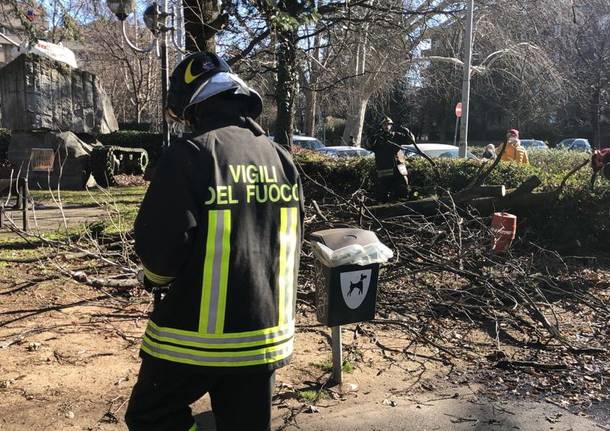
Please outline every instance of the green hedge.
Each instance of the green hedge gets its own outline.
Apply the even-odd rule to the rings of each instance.
[[[569,255],[588,254],[610,257],[610,186],[607,182],[592,192],[588,187],[566,187],[559,201],[552,208],[541,208],[539,212],[521,220],[519,224],[520,231],[519,236],[525,236],[529,239]]]
[[[348,196],[360,189],[372,190],[374,186],[375,170],[374,158],[347,158],[343,159],[326,157],[316,152],[294,148],[293,154],[295,162],[299,165],[304,177],[303,183],[306,199],[322,199],[326,193],[307,179],[311,179],[323,185],[344,196]]]
[[[300,166],[305,175],[343,195],[349,195],[359,189],[373,191],[376,175],[374,158],[350,158],[342,159],[330,158],[314,153],[306,151],[297,151],[295,155],[295,160]],[[452,159],[436,159],[435,163],[440,174],[440,181],[429,162],[420,158],[408,161],[409,180],[412,188],[420,197],[434,192],[435,186],[452,191],[461,190],[481,169],[481,165],[477,162]],[[500,163],[486,182],[490,184],[504,184],[509,188],[517,186],[526,179],[533,175],[546,176],[542,170],[534,166],[524,166],[513,163]],[[315,187],[311,186],[311,191],[317,195]]]
[[[375,163],[373,158],[356,158],[342,159],[330,158],[313,152],[300,150],[295,152],[294,156],[305,175],[343,195],[349,195],[359,189],[373,191],[375,176]],[[542,188],[546,190],[557,187],[568,172],[587,158],[587,154],[566,151],[551,150],[547,151],[530,152],[531,165],[522,165],[510,162],[501,162],[487,179],[486,184],[503,184],[508,188],[514,188],[533,175],[537,175],[543,183]],[[434,159],[440,176],[440,180],[429,162],[421,158],[414,158],[408,161],[409,180],[414,191],[421,196],[433,193],[436,186],[447,190],[456,191],[461,189],[483,169],[480,162],[460,159]],[[588,186],[591,174],[590,168],[585,167],[568,180],[568,185],[580,188]]]
[[[519,236],[568,253],[586,253],[590,251],[596,254],[607,255],[610,251],[610,182],[600,179],[595,190],[590,190],[589,183],[591,175],[591,168],[586,166],[569,180],[560,200],[551,208],[542,208],[525,218],[520,219]],[[307,179],[312,179],[323,184],[344,197],[348,197],[358,189],[363,189],[372,195],[374,185],[375,167],[374,158],[333,159],[307,151],[297,151],[294,156],[304,175],[305,199],[323,200],[329,195]],[[489,178],[486,184],[503,184],[510,188],[516,187],[530,176],[536,175],[543,181],[540,190],[552,190],[559,186],[566,174],[589,157],[585,154],[565,151],[550,150],[530,153],[531,165],[522,165],[510,162],[500,162]],[[425,197],[435,192],[434,185],[438,184],[441,188],[456,191],[462,188],[479,172],[480,163],[454,159],[434,159],[442,177],[439,182],[429,162],[419,158],[409,160],[408,169],[411,186],[418,197]]]

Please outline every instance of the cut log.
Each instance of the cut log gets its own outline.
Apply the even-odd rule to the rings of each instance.
[[[482,198],[474,199],[468,202],[463,203],[462,206],[467,206],[472,208],[479,212],[482,216],[487,216],[493,214],[494,212],[509,211],[518,215],[525,214],[553,205],[559,196],[557,191],[552,192],[517,194],[510,194],[503,198]]]
[[[489,216],[495,212],[510,211],[519,214],[528,213],[552,205],[557,199],[559,195],[556,191],[553,192],[535,193],[513,196],[509,195],[503,198],[485,197],[473,199],[469,201],[460,202],[456,202],[456,206],[461,209],[471,208],[475,210],[482,216]],[[379,218],[384,218],[413,215],[431,216],[448,210],[453,207],[449,201],[431,198],[417,201],[407,201],[397,204],[391,204],[368,207],[374,215]]]
[[[454,201],[459,202],[481,197],[502,197],[506,196],[506,187],[503,185],[484,185],[482,186],[474,187],[470,189],[463,190],[457,193],[453,197]]]
[[[383,218],[411,215],[418,215],[429,216],[451,209],[454,203],[459,208],[463,210],[470,208],[478,211],[481,216],[488,216],[495,212],[506,211],[522,214],[552,205],[559,198],[560,191],[534,193],[530,192],[541,184],[539,177],[533,176],[527,180],[511,193],[507,194],[504,186],[486,186],[476,187],[457,194],[453,196],[453,201],[446,199],[429,198],[416,201],[409,201],[398,203],[373,206],[369,208],[376,217]],[[492,196],[483,195],[484,190]]]
[[[415,201],[407,201],[399,203],[377,205],[369,207],[369,209],[377,218],[385,218],[410,215],[432,215],[437,213],[444,206],[449,204],[449,202],[441,201],[435,198],[428,198]]]
[[[510,196],[515,196],[527,194],[532,192],[536,188],[542,184],[541,180],[536,176],[532,176],[525,181],[520,185],[514,191],[510,193]]]

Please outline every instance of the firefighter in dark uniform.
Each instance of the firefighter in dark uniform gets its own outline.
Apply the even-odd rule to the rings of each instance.
[[[197,137],[174,143],[162,157],[139,211],[135,224],[135,249],[142,262],[147,285],[170,285],[169,291],[152,314],[144,335],[140,354],[142,362],[138,380],[133,389],[125,417],[128,428],[133,431],[197,431],[189,405],[209,392],[218,430],[270,430],[274,370],[289,363],[293,349],[297,276],[302,235],[303,201],[300,179],[290,154],[269,139],[254,120],[262,111],[261,97],[233,73],[225,62],[214,54],[196,53],[187,57],[177,66],[170,79],[167,114],[190,125]]]
[[[407,171],[404,162],[404,155],[400,147],[402,145],[414,144],[415,141],[412,133],[407,129],[402,127],[397,132],[393,127],[393,122],[388,116],[382,121],[380,129],[373,138],[373,144],[372,148],[375,153],[376,173],[377,173],[376,196],[378,201],[385,202],[401,198],[406,198],[409,194]]]

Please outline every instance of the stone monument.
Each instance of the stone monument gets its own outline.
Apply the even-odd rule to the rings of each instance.
[[[81,133],[94,135],[115,132],[118,126],[110,101],[95,75],[39,55],[30,53],[21,55],[0,69],[0,127],[12,130],[7,159],[20,171],[22,176],[27,176],[30,187],[61,187],[67,189],[81,189],[91,182],[90,147],[75,135]]]

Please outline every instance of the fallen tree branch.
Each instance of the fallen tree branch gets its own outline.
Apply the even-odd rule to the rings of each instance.
[[[569,367],[565,364],[555,364],[543,363],[532,361],[525,361],[499,360],[495,365],[496,367],[504,369],[521,368],[531,368],[539,370],[565,370]]]

